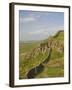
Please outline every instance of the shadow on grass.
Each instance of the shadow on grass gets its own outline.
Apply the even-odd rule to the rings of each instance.
[[[31,79],[29,78],[33,78],[44,70],[44,67],[41,63],[40,65],[32,69],[28,72],[27,77],[27,78]]]

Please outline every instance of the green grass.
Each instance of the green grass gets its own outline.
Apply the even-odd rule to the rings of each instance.
[[[35,77],[38,78],[42,78],[45,77],[43,78],[52,77],[63,77],[64,75],[64,57],[62,56],[57,57],[59,56],[57,56],[53,57],[55,56],[52,57],[53,54],[51,52],[51,56],[49,62],[45,65],[44,66],[44,71],[43,71]]]
[[[31,42],[33,43],[29,42],[31,43],[20,43],[19,48],[19,50],[20,54],[25,52],[29,51],[37,46],[38,46],[39,42]]]
[[[58,58],[65,56],[64,55],[63,51],[62,53],[57,52],[56,49],[53,49],[51,54],[51,58],[52,60]]]
[[[36,78],[40,78],[55,77],[63,77],[64,75],[64,52],[59,52],[57,51],[60,46],[61,48],[61,43],[63,46],[64,42],[64,33],[63,32],[59,32],[58,35],[51,37],[48,38],[48,39],[38,42],[23,43],[20,43],[19,46],[19,78],[22,79],[26,78],[26,74],[33,68],[37,66],[44,61],[47,56],[48,56],[49,51],[47,51],[44,53],[40,52],[38,55],[34,55],[34,53],[38,53],[39,52],[34,52],[32,51],[33,49],[38,47],[42,41],[42,43],[50,42],[51,41],[52,42],[54,46],[56,46],[55,49],[53,46],[49,47],[53,49],[52,50],[50,54],[51,54],[49,60],[49,62],[45,64],[44,65],[44,70],[34,77]],[[28,60],[27,57],[28,56],[21,55],[26,53],[27,55],[30,51],[32,58],[31,56]],[[57,47],[55,44],[57,43],[58,44]]]
[[[20,68],[20,79],[25,77],[25,75],[29,70],[38,65],[46,59],[44,58],[48,56],[48,52],[44,54],[41,53],[39,54],[35,57],[31,58],[28,60],[27,61],[26,57],[22,56],[20,56],[20,64],[19,62]]]
[[[53,77],[63,77],[64,75],[64,71],[62,70],[65,70],[58,67],[53,68],[55,67],[47,67],[49,68],[45,68],[45,70],[43,72],[36,76],[36,78],[46,78],[50,77],[48,78]]]

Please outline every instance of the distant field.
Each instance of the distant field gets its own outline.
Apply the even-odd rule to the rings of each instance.
[[[23,43],[25,42],[21,42],[19,46],[19,48],[20,54],[25,52],[29,51],[37,46],[40,42],[33,42],[25,43],[27,42]]]
[[[27,75],[28,74],[29,76],[29,71],[33,70],[34,67],[34,72],[35,72],[36,69],[36,73],[34,73],[34,77],[35,78],[40,78],[55,77],[63,77],[64,75],[64,33],[65,32],[61,31],[59,32],[55,35],[51,37],[50,37],[47,39],[42,41],[34,42],[36,41],[32,42],[27,43],[29,42],[21,42],[19,45],[19,77],[20,79],[24,79],[28,78]],[[42,71],[39,70],[39,68],[35,68],[35,67],[39,66],[38,65],[44,66],[43,67]],[[44,63],[44,59],[45,60],[48,59],[48,62],[46,63]],[[51,53],[50,51],[51,48]]]

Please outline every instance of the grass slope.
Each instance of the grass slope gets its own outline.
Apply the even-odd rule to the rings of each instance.
[[[19,54],[20,52],[19,61],[19,78],[22,79],[26,78],[27,73],[33,68],[37,66],[45,60],[48,56],[49,50],[48,48],[51,48],[52,50],[50,54],[49,62],[45,64],[43,64],[44,66],[44,70],[38,74],[36,74],[35,78],[40,78],[55,77],[63,77],[64,75],[64,49],[63,51],[64,47],[64,33],[63,31],[59,31],[56,35],[53,36],[48,38],[49,39],[44,40],[41,42],[34,42],[30,43],[32,42],[28,43],[21,43],[19,49],[20,47],[20,51]],[[47,48],[46,45],[48,44],[50,44]],[[43,45],[43,46],[42,48],[41,45],[42,43]],[[44,50],[42,52],[41,48]]]

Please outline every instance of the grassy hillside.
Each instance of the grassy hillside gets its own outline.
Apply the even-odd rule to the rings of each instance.
[[[22,79],[28,78],[32,78],[31,76],[33,76],[33,78],[41,78],[54,77],[63,77],[64,75],[64,32],[62,31],[57,32],[54,36],[52,36],[45,40],[39,42],[25,43],[20,43],[19,48],[20,48],[19,61],[19,78]],[[30,75],[32,74],[32,71],[34,75]]]

